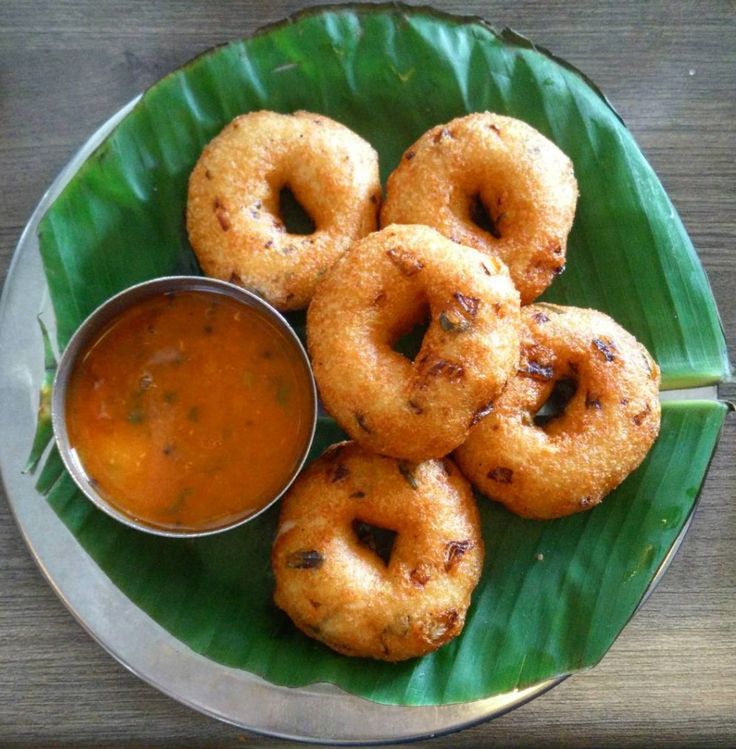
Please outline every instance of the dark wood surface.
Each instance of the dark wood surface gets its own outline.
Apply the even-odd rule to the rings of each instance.
[[[602,87],[627,122],[675,203],[707,268],[733,353],[736,329],[736,7],[730,0],[631,2],[447,2],[434,3],[445,10],[483,15],[499,27],[508,24],[580,67]],[[572,678],[543,697],[498,720],[433,742],[434,746],[524,745],[567,746],[732,746],[736,744],[736,513],[734,509],[736,418],[728,421],[688,537],[663,582],[597,668]],[[0,274],[4,275],[22,228],[49,182],[95,127],[146,86],[207,47],[253,31],[300,8],[299,2],[228,2],[116,0],[2,0],[0,8]],[[3,496],[0,500],[0,746],[287,746],[285,742],[260,738],[204,717],[172,701],[127,672],[84,633],[45,583],[23,544]],[[726,385],[723,394],[733,399],[736,389]]]

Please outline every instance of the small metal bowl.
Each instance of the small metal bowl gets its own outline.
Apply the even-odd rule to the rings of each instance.
[[[302,469],[313,442],[317,419],[317,390],[308,356],[299,339],[287,321],[277,310],[253,293],[227,282],[198,276],[169,276],[147,281],[128,288],[109,299],[88,316],[71,338],[60,359],[53,384],[51,407],[52,424],[57,446],[65,466],[79,488],[96,506],[112,517],[124,524],[142,531],[160,536],[186,538],[205,536],[229,530],[252,520],[273,505],[287,490]],[[312,427],[300,458],[286,483],[265,506],[249,515],[219,527],[198,531],[187,530],[177,531],[149,525],[119,510],[98,493],[88,476],[74,448],[70,445],[66,422],[66,399],[68,383],[79,355],[84,352],[104,327],[125,310],[153,296],[175,291],[199,291],[228,296],[262,313],[284,333],[300,356],[309,380],[312,397]]]

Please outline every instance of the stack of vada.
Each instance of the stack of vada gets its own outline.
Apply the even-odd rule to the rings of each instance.
[[[292,115],[260,112],[239,116],[206,147],[190,178],[186,221],[190,240],[205,272],[255,290],[281,311],[307,307],[307,343],[322,403],[352,440],[333,445],[304,471],[283,500],[271,559],[276,581],[274,600],[303,632],[343,654],[396,661],[428,654],[459,634],[482,570],[484,549],[479,515],[471,486],[525,518],[552,519],[593,508],[641,463],[659,433],[659,367],[643,346],[603,312],[533,302],[562,271],[578,193],[571,160],[555,145],[523,121],[490,113],[475,113],[432,128],[407,150],[390,178],[382,206],[377,154],[360,136],[324,116],[299,111]],[[279,214],[279,192],[289,188],[315,223],[310,235],[290,233]],[[537,415],[561,382],[573,393],[561,413],[542,419]],[[418,353],[411,360],[394,349],[400,339],[421,324],[427,325]]]

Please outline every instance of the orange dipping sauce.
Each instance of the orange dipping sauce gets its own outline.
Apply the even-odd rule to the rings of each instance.
[[[106,501],[135,520],[156,528],[174,531],[204,531],[226,526],[257,512],[282,491],[301,461],[313,429],[314,401],[309,372],[296,345],[263,313],[225,295],[198,291],[179,291],[154,296],[126,310],[104,328],[77,361],[69,381],[66,399],[66,419],[69,442],[95,489]]]

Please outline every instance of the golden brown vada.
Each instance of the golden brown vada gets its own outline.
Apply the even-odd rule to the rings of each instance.
[[[381,214],[381,224],[426,224],[457,242],[476,248],[505,262],[525,304],[535,300],[564,268],[567,237],[572,226],[578,192],[571,161],[559,148],[529,125],[516,119],[486,112],[472,114],[432,128],[405,152],[400,164],[388,179],[386,197]]]
[[[497,397],[518,361],[519,297],[502,262],[457,244],[426,226],[389,226],[359,241],[342,257],[318,287],[307,314],[307,339],[316,379],[324,405],[350,436],[367,448],[386,455],[416,461],[444,456],[464,441],[471,424],[483,417],[487,403]],[[413,361],[393,349],[394,343],[428,317],[430,321],[419,352]]]
[[[303,632],[343,654],[396,661],[423,655],[446,643],[462,631],[472,592],[479,580],[484,556],[478,510],[469,485],[449,459],[411,464],[367,452],[355,442],[344,442],[331,447],[300,476],[283,501],[272,558],[276,583],[274,600]],[[396,533],[387,562],[375,550],[371,526]]]
[[[593,508],[642,462],[658,434],[660,421],[659,369],[645,347],[607,315],[595,310],[540,304],[522,308],[522,338],[520,367],[483,422],[472,429],[467,440],[454,454],[463,474],[483,493],[521,516],[542,519],[554,518]],[[577,389],[562,413],[542,426],[536,426],[534,417],[550,395],[556,382],[565,379]]]
[[[233,282],[253,290],[282,311],[306,307],[321,277],[353,241],[375,230],[381,193],[377,154],[369,144],[346,127],[324,116],[301,111],[290,115],[261,111],[238,116],[205,147],[189,179],[187,226],[190,241],[205,274]],[[287,232],[280,214],[280,192],[288,187],[316,226],[314,233],[304,235]]]

